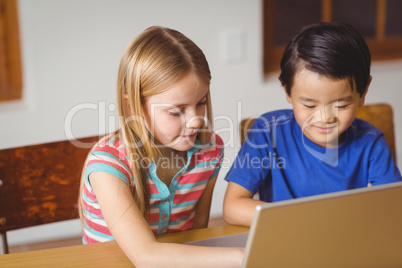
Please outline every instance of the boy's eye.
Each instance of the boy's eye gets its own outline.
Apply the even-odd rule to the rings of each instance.
[[[350,105],[344,105],[340,106],[334,106],[338,109],[344,109],[348,107]]]
[[[304,104],[305,107],[309,109],[312,109],[316,107],[313,105],[308,105]]]

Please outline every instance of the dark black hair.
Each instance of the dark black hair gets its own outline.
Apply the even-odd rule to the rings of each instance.
[[[348,24],[341,23],[339,24],[320,22],[305,27],[297,34],[292,39],[285,49],[281,62],[281,71],[279,79],[286,92],[290,97],[295,75],[303,68],[334,80],[343,79],[347,78],[351,85],[353,91],[356,85],[357,92],[362,96],[370,80],[370,71],[371,59],[370,52],[364,39],[358,31]]]

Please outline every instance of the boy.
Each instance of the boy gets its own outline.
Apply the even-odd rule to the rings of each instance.
[[[281,71],[279,79],[286,92],[286,99],[293,106],[293,110],[283,110],[266,113],[255,121],[231,169],[225,179],[229,182],[224,201],[224,217],[227,223],[250,226],[256,205],[266,202],[271,202],[363,187],[401,181],[401,175],[395,164],[383,134],[367,122],[355,118],[358,107],[362,106],[371,80],[370,71],[371,58],[369,50],[362,36],[351,26],[344,24],[317,23],[303,28],[291,41],[286,48],[281,63]],[[252,199],[258,191],[260,200]]]

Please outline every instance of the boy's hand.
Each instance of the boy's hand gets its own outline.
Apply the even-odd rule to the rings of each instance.
[[[229,224],[237,225],[250,226],[252,221],[256,205],[264,204],[265,202],[258,200],[253,199],[254,194],[243,187],[233,182],[229,182],[226,192],[224,200],[223,209],[223,213],[225,221]]]

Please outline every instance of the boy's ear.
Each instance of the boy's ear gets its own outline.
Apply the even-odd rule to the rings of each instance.
[[[368,89],[370,85],[372,80],[372,76],[370,75],[368,83],[362,95],[361,96],[359,101],[359,105],[358,105],[359,107],[363,106],[365,102],[365,98],[368,91]]]
[[[287,92],[288,92],[285,85],[284,87],[283,85],[284,92],[285,90],[286,99],[289,104],[292,104],[292,100]],[[280,80],[279,77],[280,77],[280,73],[279,72],[277,76],[278,80]]]
[[[290,104],[292,104],[292,100],[290,96],[287,92],[286,88],[284,88],[285,93],[287,102]]]

